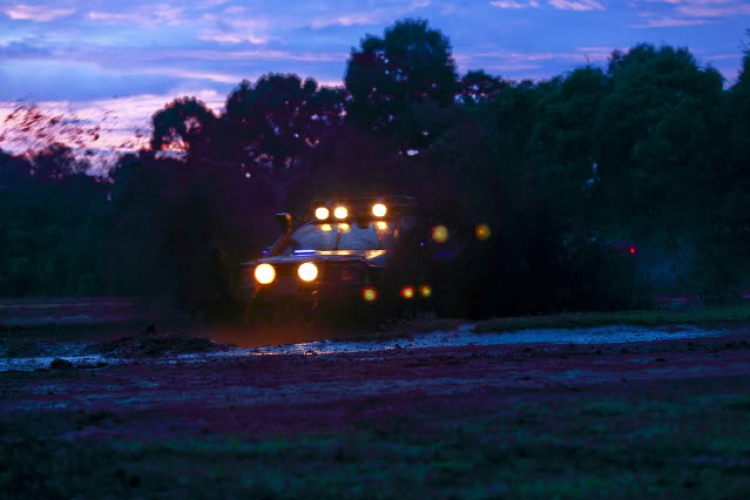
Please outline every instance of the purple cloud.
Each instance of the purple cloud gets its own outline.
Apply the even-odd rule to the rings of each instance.
[[[714,23],[710,19],[724,18],[734,16],[750,15],[750,6],[746,2],[735,0],[645,0],[639,4],[660,5],[668,6],[671,12],[667,13],[661,12],[657,13],[650,10],[638,12],[639,16],[645,18],[644,22],[631,25],[635,28],[652,28],[696,26]]]
[[[566,10],[582,11],[605,10],[605,7],[599,2],[595,0],[550,0],[549,4],[557,9]]]
[[[17,4],[12,6],[4,8],[3,11],[10,19],[17,20],[25,20],[39,22],[48,22],[58,18],[70,16],[75,12],[75,9],[67,8],[52,8],[41,6],[32,6],[24,4]]]
[[[524,2],[512,0],[501,0],[490,2],[490,5],[502,9],[514,9],[535,8],[540,8],[540,4],[537,0],[524,1]]]

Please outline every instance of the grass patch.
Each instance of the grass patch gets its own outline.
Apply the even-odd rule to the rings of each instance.
[[[464,320],[449,318],[440,318],[432,314],[425,314],[409,320],[404,319],[394,320],[379,332],[379,336],[390,338],[408,337],[415,333],[427,333],[437,331],[448,331],[457,329],[462,324],[467,322]]]
[[[498,318],[478,322],[474,328],[475,333],[513,331],[532,329],[556,328],[585,328],[618,325],[648,326],[652,327],[668,325],[708,324],[727,323],[745,323],[750,322],[750,302],[736,305],[674,311],[662,310],[651,310],[612,312],[569,313],[556,315]]]
[[[0,433],[0,498],[116,498],[120,497],[273,498],[530,498],[534,499],[631,498],[745,498],[750,486],[747,470],[750,436],[750,421],[726,403],[744,403],[748,399],[739,393],[712,394],[713,387],[696,393],[669,397],[634,395],[608,399],[583,395],[562,399],[545,399],[529,404],[498,403],[470,409],[454,405],[424,407],[414,414],[360,422],[356,432],[344,434],[314,433],[281,435],[168,435],[159,440],[131,441],[60,440],[56,436],[68,426],[118,426],[111,415],[48,414],[2,422]]]

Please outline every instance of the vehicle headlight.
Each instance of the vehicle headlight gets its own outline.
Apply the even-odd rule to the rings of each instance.
[[[376,203],[378,204],[373,205],[372,210],[373,215],[377,217],[382,217],[386,215],[387,211],[387,209],[385,205],[381,203]]]
[[[335,208],[334,212],[334,216],[338,219],[344,219],[348,216],[348,212],[347,208],[340,206]]]
[[[272,265],[265,263],[263,263],[258,265],[255,269],[254,275],[256,280],[261,284],[268,284],[272,283],[275,279],[276,275],[276,271]]]
[[[318,275],[318,269],[316,265],[308,262],[303,264],[299,266],[298,271],[298,275],[303,281],[310,282],[316,279]]]
[[[329,217],[330,213],[327,207],[320,207],[315,210],[315,215],[318,220],[325,220]]]

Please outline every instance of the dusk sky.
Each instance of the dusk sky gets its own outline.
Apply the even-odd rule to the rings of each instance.
[[[750,25],[750,2],[731,0],[498,0],[494,1],[408,0],[333,0],[281,1],[196,0],[192,2],[99,0],[13,1],[0,0],[0,112],[19,99],[64,107],[90,118],[106,110],[118,117],[122,130],[146,124],[151,114],[177,95],[196,95],[215,109],[220,108],[228,92],[244,78],[252,80],[267,72],[292,72],[328,85],[341,85],[349,52],[366,33],[382,35],[383,29],[403,17],[424,18],[450,38],[460,72],[479,68],[510,79],[542,79],[561,74],[585,63],[602,64],[614,48],[625,49],[639,42],[689,47],[702,65],[714,65],[732,85],[740,68],[745,31]]]

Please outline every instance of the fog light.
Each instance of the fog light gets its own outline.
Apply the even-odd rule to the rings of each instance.
[[[271,265],[266,263],[262,263],[255,268],[254,276],[257,281],[261,284],[270,284],[275,280],[276,274],[274,267]]]
[[[298,275],[303,281],[310,282],[316,279],[318,275],[318,269],[316,265],[308,262],[301,265],[298,269]]]

